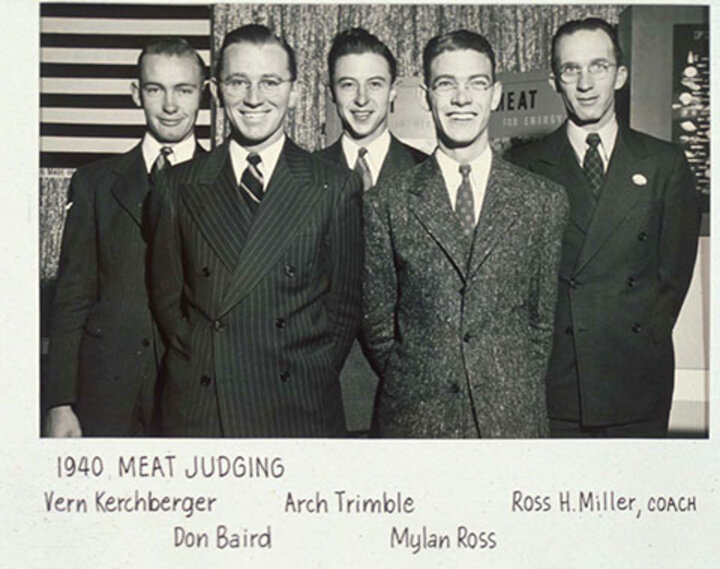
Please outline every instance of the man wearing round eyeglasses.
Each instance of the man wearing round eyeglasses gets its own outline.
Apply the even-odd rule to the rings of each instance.
[[[131,86],[132,99],[144,112],[146,131],[142,141],[129,152],[81,167],[72,178],[60,260],[57,287],[52,309],[47,375],[43,390],[44,403],[49,408],[45,423],[46,435],[56,437],[83,436],[138,436],[155,434],[157,375],[164,347],[151,316],[147,287],[146,244],[141,230],[146,196],[154,181],[165,167],[191,159],[194,154],[204,152],[196,142],[194,128],[204,85],[204,63],[189,43],[179,38],[162,38],[149,43],[138,56],[138,78]]]
[[[699,216],[693,177],[681,148],[630,129],[618,121],[615,110],[615,92],[624,86],[627,76],[615,29],[603,20],[592,18],[564,23],[553,36],[551,84],[563,98],[568,114],[567,122],[546,138],[510,153],[512,160],[565,186],[571,202],[571,220],[565,231],[553,350],[547,377],[549,414],[553,437],[660,437],[666,435],[673,388],[674,364],[672,330],[689,285],[696,256]]]
[[[153,194],[151,282],[152,301],[169,345],[163,368],[162,433],[169,436],[224,437],[332,437],[346,434],[338,374],[357,331],[360,315],[362,240],[361,180],[297,147],[284,133],[284,121],[297,99],[295,54],[286,41],[264,26],[252,24],[235,29],[225,36],[218,58],[212,91],[222,104],[231,127],[229,139],[207,155],[169,173]]]
[[[335,36],[328,54],[328,74],[330,95],[335,104],[342,126],[342,136],[334,143],[316,153],[323,159],[336,164],[342,164],[349,175],[352,170],[362,177],[364,190],[416,165],[428,156],[424,153],[402,142],[390,133],[388,126],[390,107],[395,98],[396,60],[387,46],[374,35],[362,28],[351,28],[342,31]],[[348,415],[350,430],[365,433],[369,428],[377,382],[377,378],[364,355],[358,342],[354,342],[341,374],[341,380],[347,401],[352,401],[353,413]]]
[[[424,83],[423,92],[435,124],[438,145],[432,157],[412,169],[372,188],[365,196],[365,270],[363,286],[363,336],[376,368],[383,374],[374,424],[380,437],[505,438],[542,437],[548,433],[544,378],[550,351],[562,233],[568,208],[564,190],[554,183],[505,162],[490,150],[488,128],[491,111],[499,105],[502,87],[495,79],[495,57],[485,37],[463,29],[431,38],[423,52]]]

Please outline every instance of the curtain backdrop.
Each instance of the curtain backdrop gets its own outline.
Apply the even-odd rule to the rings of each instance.
[[[211,7],[213,52],[215,56],[227,32],[246,23],[263,23],[284,36],[296,51],[302,93],[298,105],[288,121],[287,129],[291,138],[311,151],[327,144],[323,131],[327,103],[326,82],[326,55],[333,36],[345,27],[362,26],[375,34],[390,47],[398,61],[398,75],[403,76],[419,75],[421,71],[421,56],[424,45],[434,35],[463,27],[483,33],[496,51],[498,71],[522,71],[549,67],[550,40],[555,29],[566,20],[591,16],[602,17],[615,24],[624,6],[591,5],[570,6],[556,5],[534,6],[454,5],[405,5],[220,4]],[[71,169],[41,168],[39,205],[41,294],[44,314],[57,270],[66,199]],[[223,139],[227,129],[222,112],[216,112],[214,118],[216,143]]]
[[[325,140],[323,128],[326,113],[327,93],[324,85],[327,79],[326,56],[333,37],[339,30],[354,26],[364,27],[386,43],[397,59],[399,76],[421,75],[422,71],[422,50],[427,41],[435,35],[461,28],[477,31],[486,36],[496,52],[498,72],[519,72],[549,67],[551,37],[555,30],[567,20],[595,16],[602,17],[614,25],[625,6],[613,5],[582,5],[578,6],[556,5],[535,6],[457,5],[326,5],[218,4],[213,9],[213,48],[215,57],[227,32],[246,23],[261,23],[283,35],[296,52],[302,94],[297,107],[288,122],[288,133],[299,144],[311,150],[322,147],[331,141]],[[216,141],[221,141],[226,133],[223,114],[219,112],[216,118]]]

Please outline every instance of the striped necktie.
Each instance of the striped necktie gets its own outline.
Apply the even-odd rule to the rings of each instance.
[[[174,152],[171,146],[162,146],[156,159],[151,168],[150,175],[150,181],[154,184],[157,182],[160,172],[170,165],[169,156]]]
[[[457,191],[455,212],[465,232],[468,236],[473,233],[475,226],[475,212],[473,195],[471,182],[469,177],[471,169],[470,164],[461,164],[459,169],[462,179]]]
[[[583,170],[589,184],[594,197],[598,200],[604,179],[604,171],[602,159],[600,155],[598,147],[601,142],[600,136],[596,133],[591,133],[587,135],[586,141],[588,146],[583,162]]]
[[[358,153],[358,157],[355,164],[354,170],[361,176],[363,184],[363,190],[367,190],[373,186],[372,176],[369,165],[365,157],[368,151],[365,147],[361,147]]]
[[[240,182],[241,192],[251,210],[254,214],[263,198],[264,194],[263,186],[264,188],[263,175],[259,168],[261,161],[259,154],[253,152],[248,154],[247,159],[248,164],[242,174]]]

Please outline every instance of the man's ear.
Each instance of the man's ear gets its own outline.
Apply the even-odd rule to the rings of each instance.
[[[497,81],[492,85],[493,92],[491,98],[491,110],[494,111],[498,108],[501,100],[503,90],[501,81]]]
[[[136,106],[142,108],[143,106],[141,91],[141,89],[138,81],[132,81],[130,87],[131,92],[131,96]]]
[[[553,90],[557,93],[560,93],[559,88],[557,81],[557,79],[553,73],[551,73],[548,78],[548,83]]]
[[[294,109],[302,93],[303,88],[302,81],[296,80],[291,83],[291,88],[289,96],[288,109]]]
[[[214,77],[206,81],[211,95],[217,106],[222,107],[223,105],[222,97],[220,91],[218,87],[217,81]]]
[[[615,80],[614,88],[616,91],[621,89],[625,84],[627,80],[628,76],[628,70],[626,66],[620,65],[617,69]]]
[[[430,92],[428,87],[423,83],[418,86],[417,95],[419,104],[422,109],[429,112],[431,111]]]

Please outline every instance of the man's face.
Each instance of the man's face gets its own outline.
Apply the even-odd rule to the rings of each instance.
[[[491,111],[498,107],[501,95],[501,85],[493,80],[491,61],[485,54],[469,49],[442,52],[430,62],[430,83],[426,91],[426,96],[434,121],[440,145],[450,149],[468,149],[471,153],[484,151],[488,138],[488,124]]]
[[[339,57],[335,63],[334,73],[331,79],[331,93],[345,132],[360,144],[368,144],[383,132],[387,126],[389,107],[396,95],[388,62],[383,56],[370,52],[359,54],[350,54]]]
[[[194,57],[159,54],[150,54],[143,57],[141,62],[140,81],[132,84],[132,98],[138,106],[143,108],[148,129],[160,143],[178,143],[192,134],[200,104],[203,85],[202,73],[198,63]]]
[[[235,137],[245,147],[252,150],[260,150],[270,145],[282,136],[284,122],[289,109],[295,106],[296,96],[294,84],[290,79],[289,61],[285,50],[279,45],[272,43],[258,45],[244,42],[229,45],[223,53],[222,75],[217,88],[225,108],[226,114],[232,125]]]
[[[609,122],[615,113],[615,91],[623,87],[627,77],[627,69],[623,66],[617,66],[612,41],[603,30],[581,30],[569,35],[560,36],[557,43],[554,64],[556,76],[551,79],[551,84],[561,95],[571,120],[580,125],[594,125],[600,127]],[[574,69],[578,74],[576,80],[565,82],[560,79],[563,69]],[[590,66],[596,70],[605,67],[608,71],[592,74]]]

